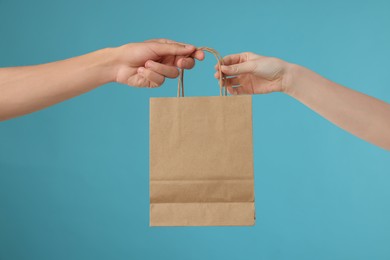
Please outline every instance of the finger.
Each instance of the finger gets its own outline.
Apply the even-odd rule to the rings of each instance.
[[[145,67],[140,67],[137,72],[150,82],[149,85],[149,87],[153,88],[161,86],[164,82],[165,81],[165,77],[149,69],[143,68]]]
[[[241,87],[239,81],[240,80],[236,77],[232,78],[226,78],[224,81],[224,85],[227,89],[230,94],[234,95],[238,93],[235,89]]]
[[[166,44],[175,44],[188,45],[192,45],[190,44],[189,44],[182,42],[175,41],[170,39],[162,38],[155,38],[157,39],[152,39],[144,41],[145,42],[152,42]]]
[[[233,54],[231,55],[225,56],[222,61],[223,61],[224,66],[225,65],[230,65],[240,63],[242,62],[242,55],[240,54]]]
[[[204,60],[205,56],[204,52],[200,50],[198,50],[193,53],[192,53],[190,57],[181,57],[177,59],[176,66],[177,66],[184,69],[192,69],[195,65],[195,59],[200,60],[198,61]]]
[[[243,87],[227,87],[228,93],[233,95],[237,95],[244,94],[242,88]]]
[[[227,87],[227,90],[229,94],[235,95],[235,91],[233,90],[236,88],[231,87]]]
[[[227,89],[230,94],[235,95],[239,95],[246,94],[244,88],[240,86],[241,87],[228,87]]]
[[[240,95],[245,94],[245,93],[242,87],[228,87],[227,89],[229,94],[236,95]]]
[[[143,42],[147,42],[145,43],[150,42],[165,43],[179,43],[181,42],[177,42],[169,39],[161,38],[157,38],[155,39],[150,39]],[[180,43],[183,44],[185,43]]]
[[[222,60],[223,65],[229,66],[230,65],[242,63],[248,61],[248,53],[246,52],[243,53],[235,54],[225,56]],[[216,71],[218,68],[218,64],[216,64],[215,67]]]
[[[145,68],[146,68],[155,72],[165,77],[172,78],[176,78],[179,74],[177,67],[159,63],[151,60],[150,60],[145,63]]]
[[[234,90],[237,95],[248,94],[245,89],[245,88],[241,86],[239,87],[235,87]]]
[[[219,79],[221,75],[219,70],[215,72],[214,77],[218,79]]]
[[[229,65],[231,66],[222,65],[221,68],[222,72],[226,75],[232,76],[235,75],[239,75],[245,73],[249,73],[254,71],[256,66],[256,63],[251,61],[247,61],[249,62],[244,62],[239,64]]]
[[[231,87],[232,86],[236,86],[240,85],[240,81],[238,77],[235,77],[231,78],[226,78],[224,82],[225,86]]]
[[[223,64],[226,65],[231,65],[239,63],[246,62],[248,60],[247,57],[247,53],[240,53],[238,54],[234,54],[225,56],[223,59]]]
[[[191,45],[183,42],[179,42],[168,39],[161,38],[159,39],[152,39],[144,41],[146,42],[151,42],[167,44],[174,44]],[[203,60],[205,57],[205,55],[203,51],[201,50],[197,50],[191,54],[191,58],[192,57],[198,60]]]
[[[179,58],[176,63],[176,66],[180,68],[187,69],[192,69],[194,67],[195,63],[194,59],[192,58],[187,57],[185,58]]]
[[[195,47],[192,45],[186,45],[175,43],[165,43],[149,42],[150,48],[160,57],[168,55],[173,55],[178,56],[182,55],[183,56],[192,54],[195,50]]]
[[[202,61],[200,60],[204,60],[205,56],[204,51],[198,50],[197,50],[190,56],[196,59]]]

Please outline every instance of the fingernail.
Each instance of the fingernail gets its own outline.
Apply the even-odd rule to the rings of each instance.
[[[230,70],[230,67],[228,66],[223,65],[222,64],[221,69],[226,71]]]
[[[193,49],[196,48],[192,45],[185,45],[185,48],[189,49]]]

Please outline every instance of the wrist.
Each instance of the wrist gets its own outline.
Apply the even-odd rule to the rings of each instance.
[[[306,82],[302,82],[302,79],[306,78],[305,77],[305,73],[307,73],[307,69],[306,68],[296,64],[292,63],[288,63],[286,67],[285,76],[283,84],[284,85],[283,90],[284,93],[290,96],[295,97],[295,96],[299,90],[299,86],[300,86]]]
[[[296,64],[291,63],[287,63],[284,74],[282,85],[282,92],[283,92],[288,95],[293,96],[296,91],[299,84],[298,82],[301,77],[301,75],[303,72],[303,67]]]
[[[116,77],[118,69],[120,64],[118,52],[117,48],[106,48],[98,50],[92,53],[94,57],[92,61],[92,66],[96,68],[96,72],[98,73],[97,78],[99,78],[100,84],[105,84],[116,81]]]

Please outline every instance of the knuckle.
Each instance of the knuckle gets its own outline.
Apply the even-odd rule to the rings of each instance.
[[[255,54],[252,52],[244,52],[243,54],[246,60],[249,60],[251,58],[249,57],[253,57]]]

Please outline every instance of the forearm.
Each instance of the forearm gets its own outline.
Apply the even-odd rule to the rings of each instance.
[[[114,49],[104,49],[81,56],[61,61],[41,65],[20,67],[6,68],[0,69],[0,121],[35,111],[65,100],[89,91],[99,86],[115,80],[115,55],[113,55]]]
[[[335,124],[349,132],[365,140],[390,151],[390,104],[369,96],[347,88],[330,81],[307,69],[296,65],[291,65],[291,75],[290,87],[285,91],[290,95]]]

